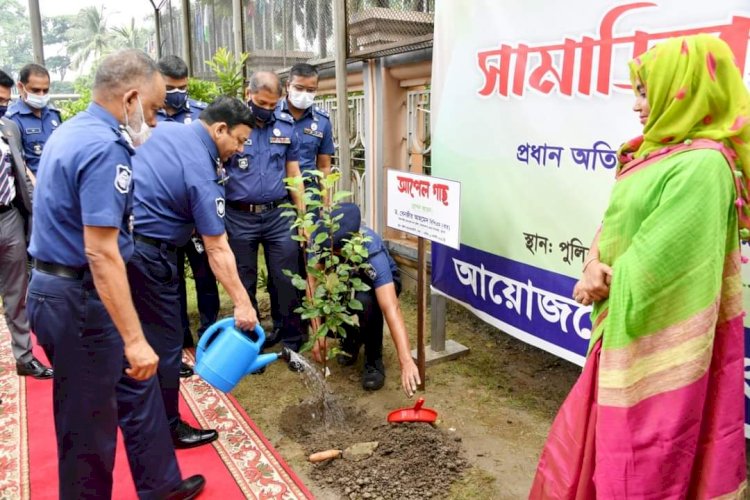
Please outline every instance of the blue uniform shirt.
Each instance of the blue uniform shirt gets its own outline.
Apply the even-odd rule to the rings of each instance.
[[[18,125],[20,131],[27,164],[33,173],[37,173],[41,156],[46,143],[54,131],[60,126],[62,121],[60,113],[57,109],[47,106],[41,110],[41,117],[34,116],[32,109],[21,99],[17,99],[9,108],[5,115]]]
[[[224,189],[219,183],[217,169],[221,167],[217,147],[202,122],[196,121],[187,125],[165,122],[154,129],[148,141],[139,147],[133,162],[135,188],[134,215],[134,232],[181,246],[189,240],[194,228],[202,235],[216,236],[225,233],[223,217],[225,212]]]
[[[317,155],[333,155],[335,151],[332,128],[328,113],[316,105],[314,105],[304,111],[298,120],[295,120],[295,127],[300,143],[299,158],[300,168],[303,174],[307,171],[317,169]],[[277,108],[288,113],[288,102],[286,98],[281,100]]]
[[[166,111],[162,109],[157,112],[157,120],[160,122],[168,121],[169,122],[176,122],[188,124],[198,120],[201,112],[208,106],[205,103],[191,99],[187,99],[185,106],[172,115],[167,115]]]
[[[366,273],[373,282],[373,290],[388,284],[394,282],[394,277],[398,272],[398,267],[388,251],[381,237],[369,227],[362,225],[361,230],[364,236],[371,238],[363,244],[368,249],[368,256],[367,260],[370,265],[370,269],[366,270]]]
[[[246,143],[243,152],[233,156],[228,163],[227,170],[229,177],[226,187],[226,200],[255,204],[269,203],[286,197],[288,193],[283,179],[287,177],[285,163],[298,160],[299,142],[294,129],[294,120],[288,113],[281,111],[277,108],[274,113],[274,120],[263,128],[253,128],[250,137]]]
[[[114,116],[97,104],[91,103],[87,109],[62,125],[46,144],[46,152],[41,161],[35,191],[34,222],[29,249],[30,256],[43,261],[75,267],[81,267],[87,264],[83,240],[83,226],[111,227],[120,229],[119,241],[120,253],[126,262],[132,254],[133,246],[130,230],[133,191],[132,184],[131,156],[134,152]]]

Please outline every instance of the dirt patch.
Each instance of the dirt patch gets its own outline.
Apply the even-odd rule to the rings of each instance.
[[[305,402],[287,407],[282,411],[280,425],[283,432],[301,445],[307,454],[329,449],[344,449],[357,443],[375,441],[379,444],[371,456],[358,461],[341,458],[330,460],[314,465],[309,476],[316,482],[338,492],[343,498],[358,499],[404,499],[445,498],[452,484],[460,478],[467,466],[461,450],[461,437],[426,423],[390,424],[363,414],[361,408],[343,407],[346,423],[341,429],[325,429],[320,403]]]

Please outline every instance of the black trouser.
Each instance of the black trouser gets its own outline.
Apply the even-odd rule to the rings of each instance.
[[[382,358],[382,352],[384,317],[381,309],[377,301],[375,290],[371,281],[363,277],[363,281],[372,287],[367,291],[355,293],[355,299],[361,302],[363,310],[357,312],[359,327],[344,324],[346,337],[342,342],[342,349],[351,354],[356,353],[363,344],[365,348],[365,364],[371,364]],[[397,296],[400,295],[401,287],[400,275],[393,276]]]
[[[205,330],[217,321],[220,308],[220,298],[216,279],[210,267],[206,251],[198,252],[192,240],[185,245],[177,249],[177,266],[179,282],[178,289],[180,297],[180,317],[183,334],[183,347],[194,347],[194,342],[191,331],[187,305],[187,295],[185,279],[185,256],[187,256],[195,282],[195,289],[200,321],[200,326],[197,333],[199,338]]]

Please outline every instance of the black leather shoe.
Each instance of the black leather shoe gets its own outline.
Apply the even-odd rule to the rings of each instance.
[[[48,379],[53,377],[53,369],[46,367],[39,361],[35,358],[32,358],[28,363],[16,363],[16,369],[18,376],[31,376],[37,379]]]
[[[378,390],[383,387],[385,378],[385,371],[382,359],[379,359],[372,363],[366,362],[363,369],[362,385],[365,390]]]
[[[194,372],[192,367],[187,364],[183,362],[182,361],[180,367],[179,376],[182,378],[188,378],[194,375]]]
[[[183,480],[178,488],[170,492],[165,498],[165,500],[187,500],[195,498],[205,487],[205,478],[201,475],[195,475]]]
[[[194,428],[181,420],[177,424],[177,428],[172,431],[172,438],[175,449],[185,449],[192,448],[210,443],[218,438],[218,431],[210,429],[207,430]]]

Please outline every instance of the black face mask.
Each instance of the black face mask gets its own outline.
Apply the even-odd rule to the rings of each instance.
[[[4,106],[0,106],[0,118],[2,118],[5,114],[7,112],[8,106],[6,105],[2,105]]]
[[[255,117],[259,124],[264,125],[270,122],[273,115],[274,110],[271,110],[257,106],[251,99],[247,104],[251,109]]]

